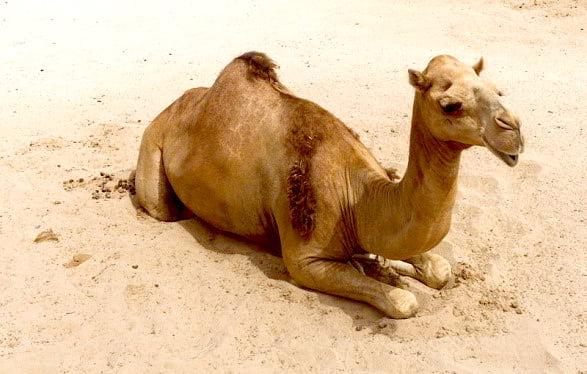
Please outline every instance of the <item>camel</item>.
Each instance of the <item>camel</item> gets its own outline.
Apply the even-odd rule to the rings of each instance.
[[[412,292],[366,275],[361,265],[376,259],[400,275],[412,277],[435,289],[444,287],[452,274],[447,260],[436,254],[426,253],[443,239],[449,230],[456,191],[461,152],[472,146],[484,146],[509,166],[515,166],[523,147],[519,118],[500,102],[500,93],[492,83],[480,78],[483,59],[471,67],[448,55],[434,57],[424,71],[409,70],[409,82],[415,89],[407,170],[399,182],[393,171],[383,168],[353,131],[325,109],[292,93],[277,79],[275,62],[262,53],[250,52],[236,58],[224,68],[211,87],[191,89],[158,115],[146,129],[141,142],[135,181],[138,204],[159,221],[174,221],[195,216],[216,228],[268,246],[277,246],[292,280],[303,287],[368,303],[392,318],[409,318],[417,312],[418,301]]]

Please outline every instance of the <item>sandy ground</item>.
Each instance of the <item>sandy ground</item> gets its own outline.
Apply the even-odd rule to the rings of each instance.
[[[574,372],[587,370],[586,220],[586,158],[587,6],[585,1],[515,1],[435,2],[411,1],[404,6],[385,1],[328,2],[304,1],[267,2],[260,1],[170,2],[144,1],[131,6],[114,1],[86,2],[0,1],[0,359],[0,372],[208,372],[212,371],[383,372]],[[239,53],[254,49],[266,52],[281,65],[281,80],[299,95],[316,101],[353,127],[384,165],[406,167],[412,89],[407,82],[407,68],[423,68],[432,56],[447,52],[472,63],[482,54],[486,59],[485,75],[496,82],[522,119],[528,148],[517,168],[511,170],[484,149],[469,150],[464,157],[452,231],[435,251],[447,256],[454,267],[455,279],[441,292],[418,286],[415,290],[422,307],[415,319],[391,321],[367,305],[298,288],[291,281],[280,258],[213,231],[198,222],[160,223],[135,211],[123,182],[135,165],[141,133],[151,119],[187,88],[211,84],[222,67]],[[33,243],[39,232],[52,229],[57,239]],[[120,186],[109,193],[100,191],[104,187]]]

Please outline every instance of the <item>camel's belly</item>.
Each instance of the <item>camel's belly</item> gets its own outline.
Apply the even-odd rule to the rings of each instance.
[[[239,235],[261,241],[274,235],[272,226],[268,219],[271,209],[270,202],[274,193],[268,189],[269,182],[263,180],[264,176],[256,175],[260,167],[254,167],[236,162],[231,163],[226,160],[219,161],[212,158],[191,157],[181,166],[173,167],[173,161],[170,166],[176,171],[168,173],[168,177],[175,192],[181,201],[198,217],[219,229]]]

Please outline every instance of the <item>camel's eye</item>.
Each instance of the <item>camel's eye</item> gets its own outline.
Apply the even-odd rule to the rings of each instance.
[[[458,112],[462,109],[462,103],[460,102],[452,102],[445,104],[441,104],[442,109],[445,114],[454,114]]]

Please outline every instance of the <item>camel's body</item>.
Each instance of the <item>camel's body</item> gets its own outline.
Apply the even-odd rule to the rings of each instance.
[[[414,113],[409,166],[404,179],[398,184],[393,181],[351,130],[331,114],[312,102],[296,97],[277,81],[271,61],[262,54],[250,53],[236,59],[224,69],[212,87],[191,89],[159,115],[147,129],[142,141],[136,175],[138,203],[156,218],[169,221],[190,217],[191,213],[218,228],[265,244],[280,246],[287,269],[294,279],[304,286],[370,303],[392,316],[400,318],[412,315],[418,306],[415,297],[409,292],[380,282],[361,273],[348,263],[354,256],[369,253],[409,262],[392,261],[391,266],[400,273],[413,276],[434,287],[442,287],[449,278],[450,266],[440,256],[424,254],[441,240],[449,229],[451,211],[454,201],[460,151],[467,147],[459,142],[439,140],[427,128],[425,107],[416,99]]]

